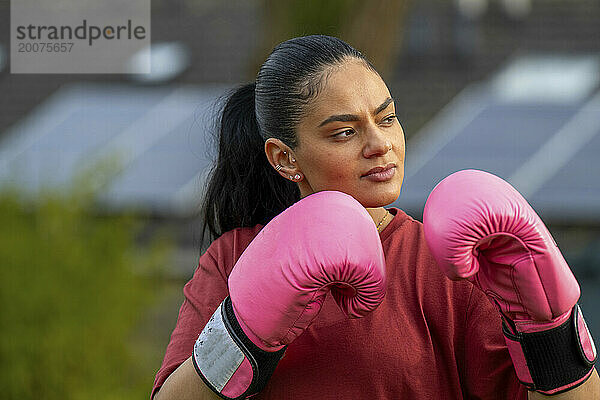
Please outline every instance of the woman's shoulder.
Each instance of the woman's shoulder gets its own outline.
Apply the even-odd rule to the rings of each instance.
[[[206,251],[214,255],[224,250],[228,252],[233,250],[235,253],[239,248],[241,253],[254,238],[263,227],[263,225],[256,225],[252,227],[241,227],[235,228],[224,233],[213,241]]]
[[[263,227],[263,225],[258,224],[251,227],[241,227],[235,228],[224,233],[213,241],[211,245],[216,245],[218,246],[234,244],[246,243],[246,245],[254,238]]]
[[[229,273],[231,269],[242,253],[249,244],[263,227],[263,225],[256,225],[252,227],[243,227],[235,228],[222,234],[219,238],[214,239],[202,256],[204,258],[209,257],[218,265],[223,268],[226,273]]]

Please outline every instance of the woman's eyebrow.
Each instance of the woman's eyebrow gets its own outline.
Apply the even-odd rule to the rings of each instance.
[[[346,122],[357,121],[360,119],[359,116],[352,114],[341,114],[337,115],[333,115],[329,117],[320,123],[317,127],[321,127],[331,122],[337,121],[342,122]],[[384,102],[375,109],[373,115],[377,115],[382,111],[389,106],[389,104],[393,102],[393,99],[389,96]]]
[[[388,105],[394,101],[391,97],[389,97],[378,107],[377,107],[374,113],[374,115],[376,115],[383,111],[384,109],[388,107]]]

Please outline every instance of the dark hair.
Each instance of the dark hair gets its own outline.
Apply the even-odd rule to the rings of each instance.
[[[218,154],[210,176],[202,204],[203,229],[202,239],[208,229],[213,239],[234,228],[264,224],[301,198],[296,184],[280,176],[269,163],[264,150],[265,139],[277,138],[294,150],[297,144],[296,127],[302,117],[308,110],[309,102],[317,96],[327,78],[328,67],[341,64],[350,57],[362,60],[370,69],[375,70],[361,53],[340,39],[322,35],[314,35],[291,39],[277,45],[259,70],[256,81],[239,87],[227,99],[217,122],[218,144]]]

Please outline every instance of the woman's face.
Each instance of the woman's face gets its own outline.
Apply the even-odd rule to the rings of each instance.
[[[351,195],[365,207],[378,207],[392,203],[399,196],[404,174],[405,143],[403,130],[395,114],[395,106],[387,87],[380,77],[359,60],[349,60],[340,66],[334,67],[326,78],[324,86],[297,127],[298,146],[293,150],[297,166],[304,178],[298,183],[302,197],[318,191],[337,190]]]

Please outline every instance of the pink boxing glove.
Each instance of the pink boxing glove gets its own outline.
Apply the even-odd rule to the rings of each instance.
[[[264,227],[243,252],[230,274],[228,282],[230,296],[223,301],[203,330],[195,344],[192,359],[197,371],[206,384],[221,397],[228,399],[243,399],[258,393],[266,384],[287,346],[307,328],[319,312],[327,293],[331,292],[340,308],[350,317],[360,317],[375,309],[384,298],[386,286],[384,253],[374,222],[363,206],[350,196],[339,192],[327,191],[313,194],[301,200],[277,216]]]
[[[519,380],[530,389],[546,394],[553,394],[568,390],[582,383],[591,375],[596,358],[594,343],[577,303],[580,293],[579,285],[545,225],[524,198],[508,183],[496,176],[482,171],[464,170],[455,173],[442,180],[429,195],[423,215],[425,239],[440,268],[451,280],[467,279],[483,291],[502,314],[504,335]]]

